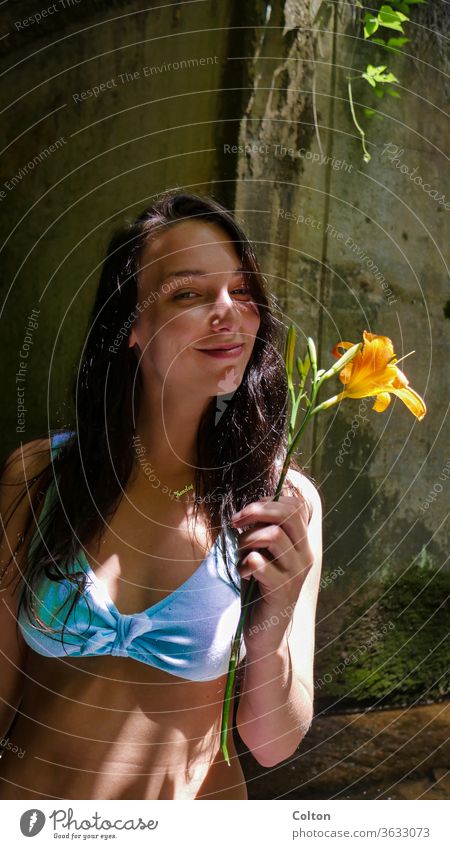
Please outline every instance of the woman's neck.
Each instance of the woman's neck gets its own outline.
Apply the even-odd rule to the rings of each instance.
[[[179,397],[176,404],[167,392],[163,409],[160,400],[150,403],[148,396],[144,396],[136,421],[134,441],[139,461],[149,463],[154,467],[156,474],[174,489],[181,489],[193,481],[197,462],[197,436],[199,424],[207,405],[203,399],[201,408],[196,409],[195,397],[190,405],[186,399],[182,404]]]

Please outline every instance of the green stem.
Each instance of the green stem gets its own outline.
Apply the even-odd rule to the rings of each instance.
[[[228,673],[224,698],[221,732],[221,748],[224,758],[229,766],[231,765],[228,752],[227,745],[228,722],[231,703],[237,663],[238,663],[241,640],[247,614],[248,606],[252,598],[256,582],[254,576],[251,576],[245,594],[238,626],[232,644]]]
[[[225,691],[222,716],[221,733],[221,748],[225,761],[231,766],[227,746],[228,723],[236,671],[242,635],[244,629],[248,608],[258,581],[251,575],[243,601],[241,613],[238,625],[232,645]],[[289,446],[273,500],[278,502],[289,465],[291,456],[309,420],[315,413],[318,408],[314,408],[314,403],[322,381],[313,381],[311,396],[311,403],[295,436]],[[298,401],[301,394],[299,392]]]
[[[367,164],[371,160],[371,156],[367,149],[365,141],[365,132],[359,124],[356,117],[353,101],[352,94],[352,89],[351,82],[349,79],[348,84],[348,91],[351,114],[352,114],[353,121],[361,137],[361,141],[364,153],[364,160]]]
[[[298,397],[293,401],[292,406],[289,426],[289,430],[288,447],[290,446],[292,441],[293,435],[295,429],[295,425],[298,413],[298,409],[300,402],[304,396],[300,387]]]

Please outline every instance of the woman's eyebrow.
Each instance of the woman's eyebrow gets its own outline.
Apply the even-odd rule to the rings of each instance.
[[[208,274],[212,274],[215,272],[208,272],[204,270],[200,269],[179,269],[181,270],[172,271],[167,273],[161,279],[159,284],[159,288],[169,279],[174,277],[191,276],[200,276]],[[230,272],[234,275],[244,272],[245,270],[242,266]]]

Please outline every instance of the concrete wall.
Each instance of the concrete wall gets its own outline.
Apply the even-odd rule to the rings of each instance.
[[[445,151],[445,64],[440,41],[430,29],[445,26],[432,7],[414,7],[406,55],[390,55],[356,37],[350,4],[286,2],[283,9],[275,3],[271,19],[259,32],[259,53],[252,67],[254,89],[243,119],[240,144],[258,141],[261,147],[248,148],[239,161],[236,207],[264,259],[264,271],[277,292],[287,323],[295,320],[299,337],[311,335],[317,340],[321,365],[332,364],[331,348],[340,340],[360,341],[363,329],[391,337],[398,357],[415,350],[402,365],[414,389],[427,399],[428,414],[418,423],[398,398],[382,415],[371,411],[372,402],[346,401],[315,418],[315,427],[304,442],[300,460],[319,485],[325,501],[324,574],[329,580],[320,593],[316,664],[318,681],[358,644],[356,623],[365,596],[378,595],[386,564],[392,565],[397,575],[410,568],[424,546],[437,570],[446,564],[449,540],[447,524],[449,451],[445,428],[448,399],[449,292],[445,260],[449,212],[428,194],[433,190],[450,200]],[[367,128],[371,161],[366,165],[347,101],[347,78],[368,64],[388,64],[401,82],[397,88],[402,98],[372,98],[368,84],[353,84],[359,119]],[[353,699],[346,675],[341,676],[341,697]],[[377,668],[377,648],[365,661],[367,673]],[[397,672],[400,680],[410,667],[407,649]],[[370,123],[361,110],[374,103],[378,113]],[[322,399],[339,391],[340,382],[329,383]],[[408,177],[411,171],[429,185],[428,191]],[[401,617],[406,603],[399,593],[397,616]],[[318,701],[328,691],[326,686],[318,694]]]

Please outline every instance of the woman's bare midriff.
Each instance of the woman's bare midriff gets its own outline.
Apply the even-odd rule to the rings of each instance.
[[[226,675],[208,683],[187,681],[127,658],[114,657],[76,658],[43,658],[30,649],[25,672],[27,681],[23,700],[9,739],[25,753],[20,756],[6,749],[0,762],[0,799],[248,799],[246,784],[230,732],[228,748],[232,766],[227,766],[220,749],[220,718]]]
[[[50,798],[69,799],[248,799],[245,781],[230,730],[228,745],[231,767],[224,761],[220,746],[220,726],[226,674],[213,681],[192,682],[128,657],[106,656],[47,658],[28,647],[24,676],[24,695],[9,739],[26,753],[21,757],[6,749],[0,762],[0,799]],[[123,498],[98,544],[84,547],[90,563],[119,611],[124,614],[145,610],[182,584],[210,551],[205,522],[197,521],[192,542],[191,508],[170,500],[150,488],[145,477],[133,475]]]

